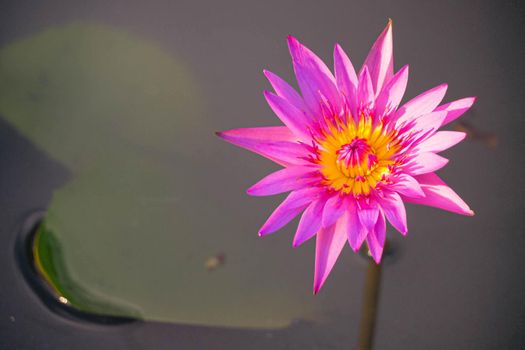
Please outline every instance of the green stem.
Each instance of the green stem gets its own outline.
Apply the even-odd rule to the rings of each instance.
[[[381,264],[376,264],[371,257],[369,261],[365,279],[363,307],[362,312],[360,327],[358,348],[361,350],[371,350],[373,345],[373,340],[378,306],[381,272]]]

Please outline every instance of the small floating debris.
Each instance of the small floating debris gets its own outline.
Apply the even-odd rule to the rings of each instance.
[[[226,255],[223,253],[219,253],[214,256],[209,257],[205,262],[205,268],[209,271],[213,271],[224,265],[226,261]]]

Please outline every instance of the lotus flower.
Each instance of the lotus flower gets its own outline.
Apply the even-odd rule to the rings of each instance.
[[[438,131],[438,129],[456,119],[471,107],[475,99],[471,97],[440,105],[447,89],[446,83],[439,85],[417,96],[399,107],[407,85],[409,69],[406,65],[394,74],[392,34],[391,20],[372,47],[362,67],[357,74],[349,58],[338,44],[334,47],[334,73],[311,51],[293,37],[288,37],[288,45],[301,95],[287,83],[269,71],[264,72],[275,92],[264,92],[267,102],[284,126],[236,129],[217,133],[225,140],[261,155],[285,167],[267,176],[246,191],[255,197],[290,192],[259,230],[261,236],[275,232],[302,213],[293,242],[294,248],[316,235],[314,293],[319,292],[347,240],[354,251],[358,251],[365,241],[375,262],[380,263],[386,237],[386,220],[403,235],[407,235],[407,222],[404,202],[426,205],[465,215],[474,215],[468,205],[434,173],[449,162],[438,154],[463,140],[467,134],[455,131]]]

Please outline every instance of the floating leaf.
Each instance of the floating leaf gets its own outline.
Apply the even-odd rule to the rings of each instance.
[[[340,300],[350,300],[351,290],[343,283],[328,297],[310,295],[312,246],[299,250],[290,250],[291,235],[276,236],[261,242],[256,233],[257,226],[249,216],[237,220],[238,206],[223,196],[217,176],[229,176],[213,164],[218,142],[206,121],[201,106],[204,99],[186,66],[157,46],[110,27],[82,22],[50,29],[0,49],[0,114],[42,150],[65,165],[71,173],[70,181],[54,193],[41,229],[41,240],[36,248],[41,252],[41,267],[54,287],[77,308],[93,313],[203,325],[270,328],[286,326],[294,319],[317,317],[332,309],[343,307]],[[227,257],[227,263],[211,271],[206,266],[208,259],[219,252]]]

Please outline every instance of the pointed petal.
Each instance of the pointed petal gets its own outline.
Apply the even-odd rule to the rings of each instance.
[[[411,120],[405,127],[401,129],[411,132],[417,132],[425,136],[417,142],[421,142],[427,139],[435,133],[439,129],[442,124],[442,122],[446,116],[446,112],[442,111],[437,112],[432,112]]]
[[[357,210],[359,219],[362,225],[369,231],[373,230],[373,228],[376,222],[377,222],[377,218],[379,214],[379,209],[375,203],[371,203],[370,205],[360,205]]]
[[[445,125],[453,121],[458,118],[464,113],[472,106],[476,99],[476,97],[468,97],[445,104],[442,105],[436,108],[436,111],[447,111],[447,115],[442,125]]]
[[[316,168],[303,166],[294,166],[285,168],[275,172],[265,177],[247,190],[247,193],[253,196],[267,196],[299,189],[317,181],[315,174],[317,173]]]
[[[437,107],[444,97],[448,86],[447,84],[441,84],[415,97],[399,108],[396,114],[396,117],[400,123],[401,122],[419,117],[419,116],[433,112],[436,107]]]
[[[396,228],[402,235],[406,235],[407,231],[407,223],[406,212],[405,207],[401,198],[396,192],[392,192],[388,193],[385,193],[385,195],[381,202],[381,206],[386,217],[392,226]]]
[[[345,232],[336,229],[336,225],[331,225],[333,226],[322,228],[316,236],[316,258],[315,263],[314,284],[313,289],[315,294],[317,294],[331,271],[346,241],[346,236]]]
[[[337,113],[341,110],[341,102],[339,93],[336,87],[335,79],[330,71],[324,63],[311,51],[300,43],[296,38],[289,36],[288,41],[289,50],[292,57],[296,77],[304,99],[306,104],[315,115],[321,115],[321,101],[319,92],[328,99]]]
[[[429,152],[419,154],[415,157],[410,160],[403,168],[406,173],[413,176],[433,172],[438,170],[445,166],[449,161],[448,159],[436,154]]]
[[[417,149],[422,152],[440,152],[445,150],[459,143],[466,137],[466,133],[462,132],[452,131],[439,131],[418,145]]]
[[[306,160],[302,159],[306,154],[304,146],[297,143],[297,137],[286,127],[270,127],[248,128],[235,129],[219,132],[216,134],[226,141],[261,155],[281,165],[286,166],[301,164],[306,164]]]
[[[386,27],[373,45],[363,65],[367,66],[370,71],[374,92],[375,90],[378,95],[382,89],[383,85],[389,81],[393,75],[393,49],[392,26],[392,22],[390,19]]]
[[[338,195],[335,195],[328,199],[326,203],[323,211],[322,222],[322,227],[327,227],[333,225],[339,218],[343,213],[345,209],[342,198]]]
[[[299,93],[285,81],[281,78],[275,74],[267,70],[263,71],[269,81],[278,96],[282,97],[290,103],[295,107],[306,112],[308,112],[303,100]]]
[[[334,68],[337,86],[344,95],[349,106],[348,106],[352,114],[356,114],[356,99],[357,95],[358,79],[354,68],[349,58],[339,44],[336,44],[334,50]]]
[[[321,189],[317,188],[308,188],[291,192],[288,196],[275,210],[270,216],[263,226],[260,228],[259,233],[260,236],[266,235],[274,232],[280,229],[292,220],[308,206],[313,201],[317,199]]]
[[[386,238],[386,224],[385,219],[383,214],[381,213],[378,218],[373,230],[368,233],[367,237],[367,241],[368,247],[373,258],[376,263],[379,264],[381,260],[382,255]]]
[[[293,246],[296,247],[300,245],[315,235],[319,231],[321,227],[322,215],[326,199],[321,197],[317,200],[311,203],[308,207],[304,212],[299,223],[298,228],[294,237]]]
[[[359,250],[368,233],[367,229],[362,225],[359,219],[357,212],[357,205],[354,199],[348,201],[347,209],[343,218],[338,221],[338,225],[342,225],[342,229],[346,229],[348,241],[352,249],[356,252]]]
[[[390,189],[395,191],[402,195],[407,197],[411,197],[420,198],[425,196],[424,192],[419,184],[416,179],[406,174],[398,174],[394,179],[394,183],[389,186]]]
[[[286,126],[272,126],[270,127],[242,128],[218,132],[216,134],[227,141],[242,147],[243,143],[266,142],[266,143],[273,142],[295,142],[299,140]]]
[[[445,210],[464,215],[472,216],[474,213],[464,201],[434,173],[421,175],[416,177],[416,179],[420,184],[425,194],[425,198],[402,198],[407,202],[424,205],[435,207]]]
[[[410,66],[406,65],[400,69],[385,86],[381,92],[376,100],[376,111],[377,115],[387,114],[396,109],[399,105],[405,92],[408,80],[409,68]]]
[[[309,143],[311,139],[311,135],[307,128],[310,122],[310,121],[303,111],[295,107],[285,99],[265,90],[264,95],[271,108],[283,123],[299,138],[304,141]]]
[[[371,79],[368,68],[364,66],[361,72],[359,77],[358,94],[358,104],[360,108],[365,107],[372,108],[375,100],[373,85]]]

